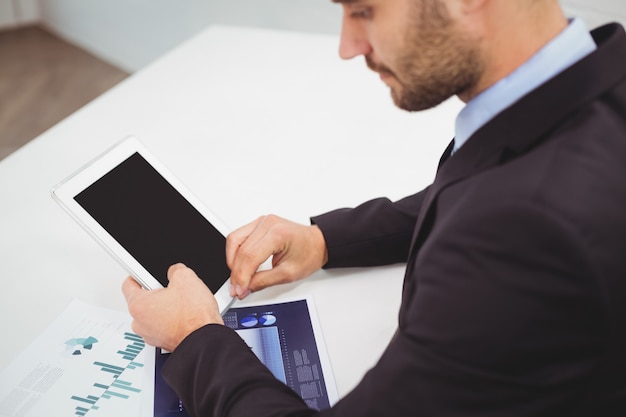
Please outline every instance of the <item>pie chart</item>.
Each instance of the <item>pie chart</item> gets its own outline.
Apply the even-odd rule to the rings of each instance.
[[[240,322],[243,327],[253,327],[257,325],[258,323],[258,321],[256,317],[254,316],[246,316]]]

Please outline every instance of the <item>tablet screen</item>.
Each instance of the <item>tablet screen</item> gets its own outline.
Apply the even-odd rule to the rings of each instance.
[[[73,198],[86,211],[157,280],[165,287],[168,283],[167,272],[170,265],[181,262],[193,269],[196,273],[215,294],[230,275],[225,258],[225,237],[138,153],[135,153]]]

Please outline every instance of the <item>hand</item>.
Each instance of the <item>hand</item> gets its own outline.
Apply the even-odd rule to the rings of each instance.
[[[304,278],[321,268],[327,261],[327,253],[325,241],[322,232],[316,225],[310,226],[298,224],[275,216],[270,215],[261,217],[255,221],[233,232],[227,237],[226,250],[227,263],[231,271],[231,296],[236,296],[240,299],[245,298],[250,292],[257,291],[272,285],[291,282]],[[259,267],[273,254],[272,269],[263,271],[257,271]]]
[[[177,264],[170,267],[167,274],[169,281],[168,287],[149,291],[142,288],[132,277],[128,277],[123,283],[122,290],[127,302],[129,311],[134,320],[132,324],[132,330],[143,337],[146,343],[172,351],[191,333],[207,324],[214,323],[223,324],[216,301],[212,293],[191,269],[182,264]]]

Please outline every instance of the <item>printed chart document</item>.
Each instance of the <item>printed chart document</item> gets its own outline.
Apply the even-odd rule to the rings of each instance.
[[[333,376],[312,297],[261,305],[231,308],[224,316],[225,325],[235,330],[275,376],[301,396],[310,407],[320,410],[328,408],[336,402],[338,397]],[[169,354],[157,349],[150,349],[146,355],[145,362],[146,379],[153,381],[154,391],[144,393],[142,413],[144,417],[188,416],[183,403],[161,377],[161,370]]]
[[[42,334],[6,368],[0,371],[0,417],[57,416],[140,416],[142,386],[144,374],[144,359],[146,348],[143,339],[131,331],[131,317],[126,313],[94,306],[74,300],[46,331]]]

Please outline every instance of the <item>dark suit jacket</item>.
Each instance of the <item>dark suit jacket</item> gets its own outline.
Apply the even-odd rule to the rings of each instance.
[[[312,219],[323,231],[329,251],[328,267],[376,265],[407,261],[398,332],[378,362],[357,387],[323,415],[352,416],[626,416],[626,35],[619,25],[608,25],[593,32],[598,50],[515,103],[474,134],[451,158],[445,154],[434,183],[426,190],[395,203],[380,198],[353,209],[338,210]],[[164,369],[164,376],[195,416],[260,416],[311,415],[297,396],[270,375],[233,331],[212,324],[192,333],[173,353]]]

